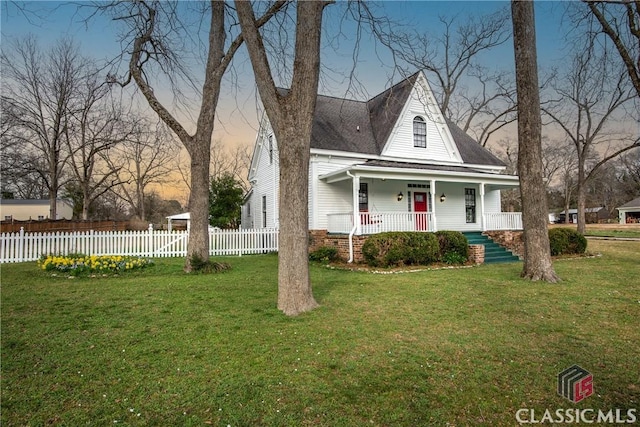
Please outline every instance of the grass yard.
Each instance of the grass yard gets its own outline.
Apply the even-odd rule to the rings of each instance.
[[[587,224],[586,227],[585,236],[623,238],[640,238],[640,224],[627,224],[623,225],[617,224]],[[563,224],[555,224],[550,226],[552,228],[564,227],[569,228],[576,229],[578,225],[572,224],[567,225]]]
[[[216,275],[184,275],[181,259],[161,259],[150,269],[108,278],[53,278],[30,263],[1,266],[2,426],[43,425],[120,425],[321,426],[516,425],[515,411],[530,407],[541,415],[545,409],[567,408],[620,409],[640,408],[640,242],[590,241],[588,251],[602,253],[602,257],[558,260],[554,266],[564,281],[558,285],[520,281],[521,263],[388,275],[332,270],[317,265],[312,267],[314,292],[321,308],[296,318],[285,318],[275,307],[277,284],[277,259],[274,255],[227,258],[234,270]],[[576,405],[556,394],[557,373],[576,363],[594,375],[594,394]]]

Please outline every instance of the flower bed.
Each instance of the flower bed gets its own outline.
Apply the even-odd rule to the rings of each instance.
[[[39,267],[43,270],[47,271],[64,273],[75,276],[86,274],[114,274],[144,268],[153,263],[151,259],[115,255],[103,256],[75,254],[77,255],[59,256],[51,255],[42,257],[38,262]]]

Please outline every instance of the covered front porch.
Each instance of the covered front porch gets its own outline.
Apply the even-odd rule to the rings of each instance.
[[[328,233],[337,234],[366,235],[392,231],[419,231],[432,232],[440,230],[471,231],[506,230],[522,230],[521,212],[501,212],[500,190],[518,188],[517,177],[457,166],[445,166],[425,165],[421,169],[414,164],[410,167],[361,164],[325,174],[319,177],[323,185],[318,189],[320,198],[333,199],[327,210],[315,210],[317,217],[324,214],[325,218],[314,218],[320,229],[326,229]]]

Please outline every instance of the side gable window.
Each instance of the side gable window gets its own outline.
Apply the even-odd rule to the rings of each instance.
[[[413,129],[414,147],[423,148],[427,148],[426,127],[426,122],[421,116],[416,116],[413,120]]]
[[[268,196],[264,195],[262,197],[262,227],[265,228],[267,227],[267,197]]]

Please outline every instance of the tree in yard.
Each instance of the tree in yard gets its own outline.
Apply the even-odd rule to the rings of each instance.
[[[2,190],[2,198],[37,199],[42,199],[48,196],[47,190],[37,172],[31,166],[37,163],[37,157],[25,151],[21,142],[23,138],[15,138],[23,132],[19,129],[15,112],[8,112],[4,96],[1,107],[3,112],[0,116],[1,129],[0,138],[0,151],[2,155],[2,172],[0,176],[0,186]]]
[[[130,52],[126,76],[122,81],[112,74],[110,81],[125,86],[133,80],[149,105],[163,122],[174,132],[190,155],[190,184],[189,209],[191,213],[191,229],[184,269],[191,272],[191,258],[209,259],[208,221],[209,203],[209,187],[212,134],[223,76],[237,50],[243,42],[243,34],[238,34],[231,42],[227,42],[227,27],[225,22],[231,11],[226,2],[210,1],[205,8],[200,2],[195,5],[209,10],[191,10],[192,14],[208,15],[210,20],[207,41],[202,43],[207,48],[203,80],[200,88],[196,87],[194,77],[186,71],[191,51],[200,48],[193,28],[199,28],[197,23],[192,27],[184,25],[179,13],[189,9],[189,3],[158,1],[140,1],[132,2],[117,1],[99,6],[99,10],[108,11],[118,20],[126,24],[129,29],[123,40],[128,44],[126,52]],[[159,78],[154,84],[150,78],[159,73],[172,87],[175,102],[184,100],[185,96],[177,89],[180,78],[189,85],[189,89],[199,94],[201,102],[196,114],[197,118],[194,132],[190,132],[160,99],[155,90],[165,83]],[[284,1],[277,1],[271,5],[257,23],[258,28],[282,7]],[[183,43],[188,40],[196,40],[196,47],[186,48]]]
[[[533,2],[512,0],[511,5],[513,26],[516,75],[518,122],[518,172],[520,179],[524,236],[524,263],[522,277],[532,280],[542,280],[554,283],[559,280],[552,265],[547,227],[548,212],[545,187],[542,174],[541,133],[541,117],[537,67],[537,59]]]
[[[380,31],[376,32],[384,45],[393,51],[397,59],[409,65],[410,69],[424,69],[429,79],[439,105],[444,115],[466,131],[472,133],[481,145],[486,146],[491,136],[504,127],[515,120],[515,86],[508,71],[493,70],[482,64],[480,58],[484,52],[504,44],[510,36],[506,9],[494,13],[480,17],[473,15],[462,21],[459,16],[450,17],[442,16],[439,19],[441,27],[436,30],[438,34],[404,34],[394,29],[387,32]]]
[[[69,154],[69,167],[74,179],[73,188],[79,192],[81,204],[81,211],[79,217],[83,220],[88,220],[90,205],[99,197],[121,182],[118,175],[119,168],[109,168],[103,159],[107,152],[126,140],[131,132],[130,126],[125,119],[125,112],[120,101],[110,96],[109,88],[100,78],[99,71],[91,65],[78,88],[75,105],[68,113],[67,124],[62,135]]]
[[[640,146],[640,137],[637,130],[638,112],[634,112],[633,103],[638,100],[635,92],[630,86],[626,75],[616,62],[594,45],[589,44],[584,51],[576,54],[565,76],[552,84],[555,99],[547,101],[543,111],[560,130],[573,146],[572,152],[576,160],[576,184],[578,231],[584,234],[586,221],[585,213],[588,183],[595,175],[601,167],[624,152]]]
[[[29,176],[36,175],[46,189],[50,204],[50,218],[57,218],[56,201],[59,192],[66,182],[64,174],[68,156],[64,141],[64,135],[69,129],[70,111],[74,110],[82,79],[86,74],[86,60],[79,55],[78,47],[69,39],[59,40],[46,55],[40,48],[35,38],[30,36],[22,40],[15,41],[9,50],[3,45],[1,59],[3,72],[2,101],[3,113],[12,124],[9,131],[2,135],[3,140],[11,142],[24,159],[30,159],[29,163],[20,162],[20,168],[28,168]]]
[[[609,1],[597,0],[583,0],[591,15],[587,18],[595,18],[598,24],[589,26],[589,32],[591,36],[598,37],[603,36],[612,42],[614,47],[623,63],[627,74],[635,90],[637,97],[640,98],[640,3],[636,0]],[[584,14],[579,13],[575,15],[579,22],[584,18]]]
[[[213,177],[211,181],[210,194],[210,207],[209,211],[210,217],[210,224],[215,227],[226,229],[231,228],[238,228],[240,224],[240,217],[244,191],[241,185],[231,173],[226,173],[217,177]]]
[[[168,183],[175,166],[178,149],[167,129],[160,122],[155,125],[148,119],[139,118],[133,126],[130,136],[122,143],[105,154],[105,159],[112,170],[117,170],[122,183],[112,189],[112,193],[127,203],[130,207],[133,214],[141,221],[147,221],[148,214],[145,201],[149,186]]]
[[[640,196],[640,149],[636,149],[631,151],[619,159],[620,183],[623,203],[636,197]]]
[[[280,220],[279,237],[278,308],[288,315],[297,315],[319,306],[313,297],[309,274],[308,253],[308,180],[311,134],[318,88],[320,61],[320,40],[323,9],[330,2],[318,1],[301,1],[296,4],[296,22],[295,55],[290,88],[286,93],[276,88],[264,42],[250,2],[235,0],[239,20],[254,71],[259,94],[272,127],[278,144],[280,163],[279,182],[280,190],[279,204]]]

